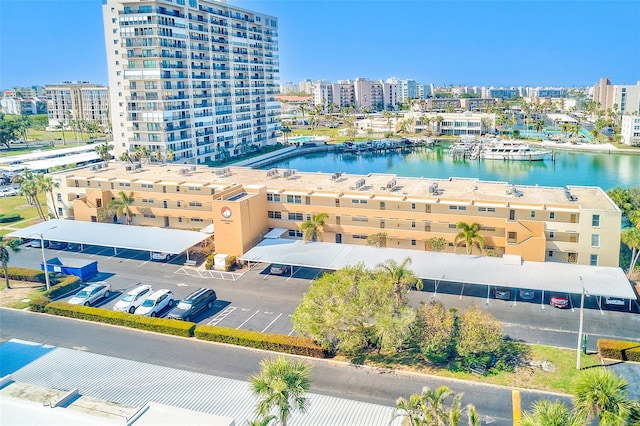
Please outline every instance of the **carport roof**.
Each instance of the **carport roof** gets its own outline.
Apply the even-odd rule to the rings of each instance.
[[[45,240],[69,242],[127,249],[162,252],[174,254],[179,254],[211,236],[202,232],[139,226],[77,221],[57,219],[40,223],[8,234],[9,237],[26,238],[39,238],[42,232]]]
[[[280,263],[334,270],[350,265],[362,263],[371,268],[390,259],[401,262],[408,256],[412,261],[410,267],[419,278],[433,280],[497,286],[579,294],[582,290],[581,281],[589,295],[616,297],[627,299],[635,299],[636,295],[621,268],[529,261],[513,262],[513,256],[505,258],[419,251],[406,249],[380,248],[355,245],[313,242],[285,239],[266,239],[240,257],[246,261],[273,263]]]

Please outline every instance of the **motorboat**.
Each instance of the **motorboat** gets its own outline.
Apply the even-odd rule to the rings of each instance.
[[[529,145],[525,143],[514,141],[505,141],[497,140],[493,142],[485,144],[480,153],[480,158],[488,160],[530,161],[541,161],[548,157],[552,152],[548,150],[532,150]]]

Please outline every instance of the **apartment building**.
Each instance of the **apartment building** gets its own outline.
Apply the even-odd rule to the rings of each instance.
[[[640,146],[640,117],[636,115],[632,116],[630,115],[626,115],[622,117],[621,124],[621,129],[622,143],[626,145],[633,146]]]
[[[412,118],[415,125],[415,131],[419,133],[427,131],[440,135],[460,136],[467,135],[478,136],[495,131],[495,114],[466,112],[458,113],[424,113],[417,111],[412,111],[408,114],[408,118]]]
[[[43,114],[47,114],[47,100],[44,98],[20,97],[5,97],[0,100],[0,106],[3,113],[7,114],[24,115]]]
[[[175,162],[197,164],[233,157],[263,146],[276,143],[279,126],[280,103],[275,100],[278,89],[279,70],[278,47],[278,21],[275,17],[229,5],[225,2],[210,0],[106,0],[103,6],[104,27],[109,77],[115,154],[132,153],[139,147],[145,147],[152,152],[160,151],[164,155],[171,150]]]
[[[504,183],[457,178],[444,179],[408,178],[387,174],[354,175],[343,173],[300,173],[293,170],[257,170],[238,167],[215,169],[201,166],[157,165],[134,165],[111,162],[104,167],[94,166],[50,174],[57,183],[55,207],[61,218],[88,221],[113,221],[106,205],[122,191],[134,195],[132,225],[195,229],[213,225],[217,252],[238,255],[244,253],[257,244],[265,233],[274,228],[284,228],[286,238],[302,238],[299,225],[316,213],[329,214],[322,236],[323,242],[365,244],[369,235],[385,233],[387,247],[428,250],[430,238],[445,238],[445,252],[466,253],[465,247],[454,247],[458,222],[479,223],[486,248],[484,255],[499,256],[506,254],[520,255],[524,260],[571,263],[606,266],[618,266],[621,212],[599,187],[556,188],[533,186],[515,186]],[[122,217],[117,220],[124,224],[127,220]]]
[[[599,109],[606,111],[610,109],[617,112],[622,116],[626,114],[640,114],[640,80],[634,85],[615,85],[607,78],[603,78],[593,86],[593,99]]]
[[[68,125],[73,121],[82,120],[96,122],[103,128],[108,127],[110,122],[109,103],[109,89],[103,85],[86,82],[64,82],[60,84],[47,85],[46,90],[48,95],[47,102],[48,128],[54,128],[61,123]]]

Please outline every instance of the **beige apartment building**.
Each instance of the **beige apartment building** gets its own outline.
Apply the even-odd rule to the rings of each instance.
[[[197,230],[213,225],[217,253],[241,255],[256,245],[270,229],[285,228],[285,238],[303,238],[298,226],[314,214],[327,212],[328,218],[321,237],[324,242],[365,245],[369,235],[386,233],[386,247],[421,250],[429,250],[428,240],[435,237],[446,239],[445,252],[466,253],[465,247],[454,247],[458,222],[479,223],[486,247],[482,255],[499,256],[506,254],[520,255],[524,260],[544,262],[564,262],[589,265],[618,266],[621,212],[601,188],[595,187],[556,188],[533,186],[515,186],[504,183],[458,178],[445,179],[409,178],[386,174],[353,175],[349,174],[302,173],[283,169],[259,170],[237,167],[217,169],[200,166],[128,164],[114,162],[50,174],[58,184],[55,207],[61,218],[79,220],[127,223],[124,217],[115,218],[109,213],[108,204],[122,192],[133,196],[131,225],[164,227]]]
[[[72,121],[83,120],[97,123],[102,129],[106,129],[110,125],[109,108],[109,88],[102,85],[85,82],[65,82],[60,84],[46,85],[47,97],[48,127],[53,129],[61,123],[68,127]]]
[[[606,111],[610,109],[622,116],[640,113],[640,80],[634,85],[615,85],[607,78],[602,78],[593,86],[593,99],[600,110]]]

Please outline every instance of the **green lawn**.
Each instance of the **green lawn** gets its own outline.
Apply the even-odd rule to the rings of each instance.
[[[514,387],[534,389],[567,393],[571,393],[574,382],[580,372],[576,368],[576,350],[570,350],[538,345],[528,345],[530,349],[528,360],[536,362],[549,361],[554,368],[553,372],[546,372],[539,368],[535,368],[525,365],[516,368],[515,372],[489,372],[485,377],[465,370],[456,371],[452,368],[442,367],[426,362],[417,351],[409,350],[395,354],[379,354],[372,352],[354,360],[343,357],[335,357],[338,359],[372,366],[416,372],[450,378]],[[581,354],[581,367],[584,368],[601,364],[596,355],[587,355]]]
[[[12,228],[24,228],[34,224],[40,220],[36,208],[27,204],[25,197],[21,196],[13,196],[11,197],[0,198],[0,214],[5,214],[16,213],[21,215],[22,219],[16,222],[4,223],[0,223],[0,234],[4,235],[11,232]],[[46,194],[43,193],[39,195],[39,199],[44,208],[46,209]]]

